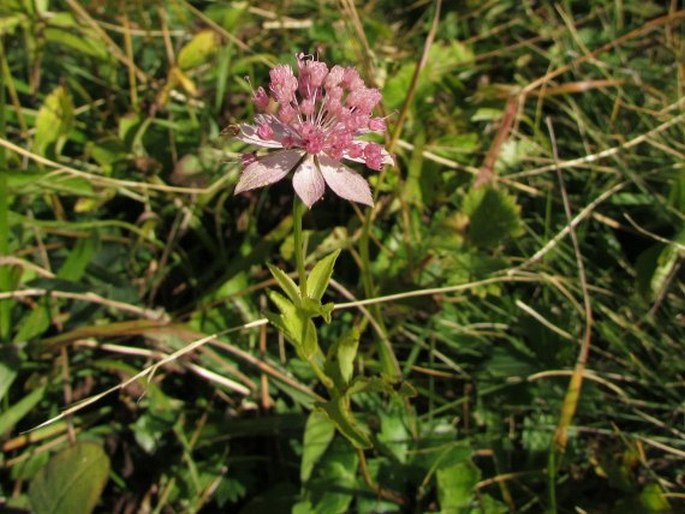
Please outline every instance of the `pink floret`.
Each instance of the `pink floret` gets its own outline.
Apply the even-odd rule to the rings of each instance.
[[[293,183],[297,194],[310,207],[324,191],[324,182],[337,194],[346,199],[372,205],[372,196],[367,183],[359,174],[340,163],[341,158],[363,163],[371,169],[380,170],[384,164],[392,162],[392,158],[381,145],[363,140],[358,137],[369,132],[383,133],[386,129],[385,118],[372,117],[372,112],[381,100],[381,94],[376,88],[367,88],[356,69],[336,65],[331,68],[314,58],[299,54],[297,58],[297,77],[290,66],[281,64],[271,69],[268,93],[262,86],[255,91],[253,99],[259,114],[254,125],[242,124],[239,138],[247,143],[279,150],[260,158],[248,153],[243,158],[244,170],[235,191],[240,192],[270,184],[283,178],[288,172],[285,167],[292,164],[296,177]]]

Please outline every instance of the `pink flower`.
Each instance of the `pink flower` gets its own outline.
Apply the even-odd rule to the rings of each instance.
[[[393,162],[392,157],[380,144],[359,139],[360,135],[371,132],[383,133],[386,127],[383,118],[372,118],[372,111],[382,98],[378,89],[367,88],[354,68],[334,66],[330,71],[325,63],[301,54],[297,56],[298,73],[297,78],[289,65],[278,65],[270,71],[269,93],[260,86],[252,98],[260,114],[256,116],[253,124],[241,124],[238,139],[249,144],[278,150],[260,157],[250,154],[242,160],[244,168],[234,192],[235,194],[276,183],[294,170],[292,181],[295,192],[309,208],[323,196],[326,185],[342,198],[372,206],[373,200],[368,183],[361,175],[341,163],[341,159],[362,163],[376,171]]]

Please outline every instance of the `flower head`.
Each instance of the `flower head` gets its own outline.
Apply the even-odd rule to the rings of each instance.
[[[326,185],[342,198],[372,206],[373,202],[369,185],[363,177],[340,162],[341,159],[363,163],[371,169],[380,170],[382,166],[393,162],[391,156],[380,144],[359,139],[360,135],[370,132],[385,132],[385,119],[372,117],[372,111],[382,98],[378,89],[366,87],[356,70],[351,67],[334,66],[329,70],[327,64],[300,54],[297,58],[297,77],[289,65],[279,65],[271,70],[268,91],[261,87],[254,92],[253,100],[258,111],[253,124],[241,124],[237,139],[254,145],[278,150],[261,157],[250,154],[242,160],[244,168],[234,194],[275,183],[293,171],[293,186],[297,195],[309,208],[323,196]]]

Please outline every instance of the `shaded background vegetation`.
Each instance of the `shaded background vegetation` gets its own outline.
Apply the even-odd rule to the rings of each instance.
[[[684,6],[678,1],[460,1],[430,2],[297,0],[278,2],[4,0],[0,5],[1,62],[0,113],[0,445],[0,508],[39,512],[289,512],[647,512],[682,511],[685,498],[685,367],[681,260],[685,241]],[[375,449],[366,453],[369,479],[402,495],[404,506],[381,499],[363,478],[358,455],[343,438],[302,437],[319,386],[308,367],[296,359],[271,328],[240,329],[261,316],[270,282],[267,261],[292,270],[291,189],[289,182],[233,198],[242,144],[221,133],[225,126],[252,118],[251,87],[266,83],[271,65],[293,62],[297,52],[318,53],[326,62],[357,65],[365,79],[382,90],[396,166],[368,177],[379,194],[367,252],[361,232],[365,213],[329,194],[304,219],[314,258],[342,247],[328,300],[338,303],[398,293],[413,293],[378,302],[365,313],[353,305],[335,312],[333,324],[320,327],[322,341],[333,341],[367,314],[381,327],[363,332],[357,368],[364,375],[378,372],[378,339],[389,340],[415,396],[408,399],[378,393],[361,396],[354,410],[374,435]],[[127,381],[127,385],[52,424],[26,433],[71,405]],[[214,334],[194,350],[154,368],[165,356]],[[572,374],[583,383],[576,410],[567,392]],[[128,381],[144,368],[148,375]]]

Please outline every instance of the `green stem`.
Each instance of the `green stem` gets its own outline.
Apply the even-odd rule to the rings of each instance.
[[[372,210],[368,209],[365,216],[359,240],[359,249],[361,260],[361,280],[366,298],[372,298],[375,294],[375,289],[371,272],[371,265],[369,249],[371,225],[372,219]],[[401,376],[401,370],[397,359],[391,347],[387,342],[387,337],[377,340],[377,345],[381,367],[381,373],[389,377],[397,379]],[[370,309],[373,316],[377,321],[384,335],[388,336],[379,305],[371,305]]]
[[[305,258],[306,250],[303,236],[302,225],[302,220],[304,212],[304,205],[297,195],[294,195],[293,210],[293,225],[294,251],[297,271],[299,279],[300,292],[305,299],[307,292],[305,266]]]
[[[547,513],[550,514],[557,514],[556,487],[557,472],[556,451],[554,444],[553,443],[550,447],[548,458],[547,478],[548,484],[548,501],[549,503]]]
[[[8,198],[9,194],[9,190],[7,178],[7,167],[5,151],[5,147],[0,147],[0,256],[4,256],[9,255],[9,226],[8,219],[9,203]],[[10,329],[12,300],[0,300],[0,341],[8,341],[11,333]],[[0,70],[0,137],[5,137],[5,86],[4,73]],[[6,266],[0,266],[0,292],[8,292],[11,288],[11,280],[10,269]],[[2,39],[0,37],[0,57],[5,60],[4,45]]]

